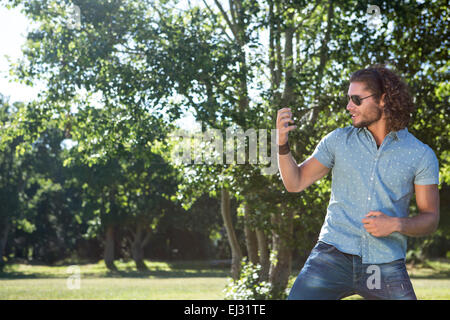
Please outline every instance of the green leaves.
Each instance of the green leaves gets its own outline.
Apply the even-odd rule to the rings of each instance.
[[[27,155],[39,154],[34,147],[49,128],[55,128],[75,145],[63,153],[62,161],[74,174],[83,191],[82,220],[91,220],[92,230],[107,218],[122,223],[126,217],[142,218],[147,225],[156,223],[170,209],[169,199],[189,209],[205,194],[215,196],[220,188],[225,187],[234,193],[236,201],[247,201],[252,207],[251,221],[255,225],[272,232],[276,227],[270,223],[271,216],[279,211],[280,202],[293,211],[299,246],[306,246],[320,226],[326,209],[330,186],[329,177],[299,194],[287,194],[279,175],[263,176],[259,166],[247,164],[173,166],[170,162],[171,145],[168,136],[175,129],[172,122],[191,111],[206,129],[224,130],[234,126],[259,129],[273,129],[277,109],[285,105],[292,107],[298,129],[290,137],[294,158],[300,163],[310,155],[321,138],[335,128],[351,124],[344,103],[340,98],[347,90],[349,74],[372,63],[387,62],[405,77],[416,98],[417,111],[409,130],[435,150],[440,160],[442,180],[448,184],[450,180],[448,98],[448,41],[443,17],[448,15],[444,1],[412,3],[385,2],[380,4],[382,23],[377,31],[367,26],[367,2],[355,1],[230,1],[227,11],[220,7],[221,1],[208,8],[193,7],[178,10],[173,1],[97,0],[76,0],[81,12],[81,29],[67,27],[67,1],[16,0],[9,3],[24,6],[26,14],[37,23],[28,34],[22,62],[16,62],[11,71],[16,80],[31,84],[37,80],[45,81],[46,87],[38,101],[17,107],[14,117],[2,118],[1,146],[7,159],[13,159],[17,172]]]

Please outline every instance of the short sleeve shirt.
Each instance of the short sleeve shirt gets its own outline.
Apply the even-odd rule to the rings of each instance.
[[[439,184],[439,169],[437,157],[431,148],[414,137],[406,128],[399,131],[389,132],[378,149],[372,133],[366,128],[356,128],[352,126],[334,130],[323,138],[317,146],[312,155],[325,166],[332,170],[332,181],[331,194],[326,217],[319,236],[319,240],[332,245],[343,252],[361,256],[363,263],[374,264],[386,263],[396,260],[405,258],[407,240],[405,235],[395,232],[385,237],[374,237],[364,229],[362,220],[369,211],[380,211],[389,216],[398,217],[407,217],[409,213],[409,204],[414,191],[414,185],[420,185]]]

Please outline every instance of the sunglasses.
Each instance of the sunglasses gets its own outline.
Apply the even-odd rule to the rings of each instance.
[[[356,95],[346,96],[348,100],[346,101],[350,101],[350,98],[356,106],[360,106],[362,104],[362,100],[366,99],[375,95],[376,94],[374,94],[361,98],[360,96]]]

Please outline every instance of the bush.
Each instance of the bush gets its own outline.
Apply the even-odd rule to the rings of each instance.
[[[266,300],[273,299],[272,294],[272,288],[269,282],[260,280],[261,265],[248,262],[245,257],[241,264],[240,280],[229,279],[226,287],[224,290],[226,300]]]

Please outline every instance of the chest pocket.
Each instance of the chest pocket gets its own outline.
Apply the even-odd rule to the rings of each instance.
[[[415,168],[411,164],[410,162],[405,161],[406,158],[397,157],[393,159],[392,158],[385,160],[380,159],[377,170],[378,171],[378,175],[383,186],[389,193],[393,200],[399,200],[413,192],[414,185],[413,184],[415,172]]]
[[[347,149],[339,150],[336,153],[334,168],[344,177],[347,182],[353,183],[357,182],[364,183],[364,179],[360,178],[367,176],[370,172],[370,168],[367,164],[368,153],[355,152],[355,149],[345,148]]]

